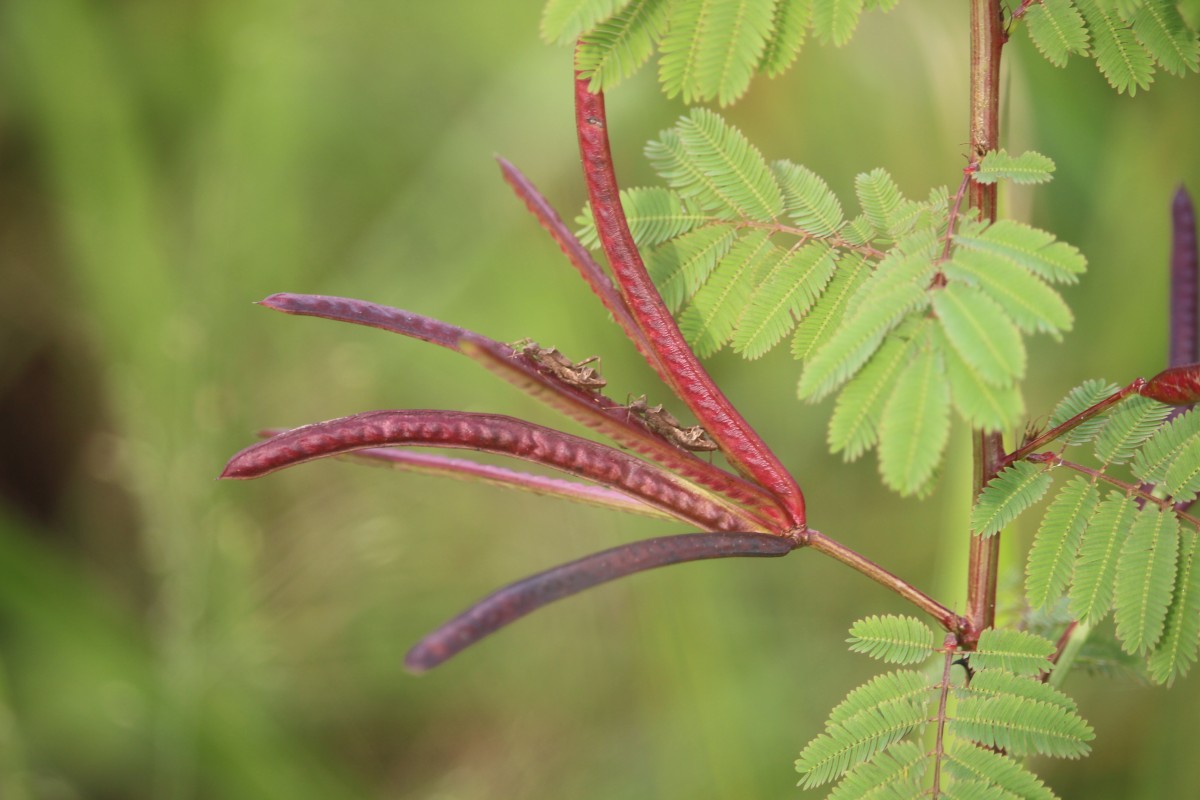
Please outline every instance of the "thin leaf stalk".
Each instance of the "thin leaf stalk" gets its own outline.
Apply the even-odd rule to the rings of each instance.
[[[686,342],[648,274],[634,242],[621,203],[610,148],[603,94],[590,92],[589,81],[577,74],[575,88],[577,130],[585,177],[597,232],[627,307],[666,368],[670,385],[716,442],[732,466],[767,488],[782,506],[796,528],[802,531],[806,528],[805,501],[799,486],[767,445],[726,398]]]
[[[1110,409],[1132,395],[1139,393],[1146,384],[1144,379],[1138,378],[1103,400],[1084,410],[1026,443],[1018,449],[1004,458],[1001,467],[1006,467],[1028,456],[1043,447],[1048,443],[1057,439],[1074,429],[1084,422]]]
[[[970,0],[970,159],[976,164],[988,152],[999,148],[999,84],[1002,49],[1006,39],[1000,0]],[[1000,536],[983,537],[972,532],[969,550],[967,604],[967,616],[970,622],[970,634],[964,645],[973,645],[980,632],[994,626],[1000,541]],[[982,489],[1002,468],[1004,453],[1002,434],[977,431],[974,438],[974,495],[978,496]],[[990,223],[996,220],[996,184],[983,184],[972,179],[969,194],[972,208],[976,210],[981,220]]]
[[[958,649],[956,636],[949,632],[944,639],[942,651],[945,655],[942,676],[939,686],[939,700],[936,721],[937,725],[933,755],[933,775],[930,795],[935,800],[942,796],[941,779],[941,770],[945,755],[945,730],[948,717],[947,710],[951,679],[951,672]]]

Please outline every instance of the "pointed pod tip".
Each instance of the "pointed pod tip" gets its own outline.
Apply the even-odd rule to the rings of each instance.
[[[1192,206],[1192,198],[1184,183],[1180,183],[1173,197],[1173,202],[1176,207],[1187,206]]]
[[[404,658],[403,665],[404,669],[410,674],[417,676],[423,675],[431,669],[439,664],[439,661],[432,660],[429,653],[427,652],[418,644],[409,651]]]

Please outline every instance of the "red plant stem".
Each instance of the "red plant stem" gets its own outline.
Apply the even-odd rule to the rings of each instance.
[[[709,533],[672,536],[640,541],[603,551],[540,573],[496,591],[425,637],[405,657],[405,668],[415,673],[421,673],[439,665],[464,649],[539,608],[597,585],[639,572],[677,563],[727,557],[776,557],[787,555],[796,543],[790,538],[756,533]]]
[[[732,466],[767,488],[780,502],[797,528],[803,530],[806,524],[804,497],[795,481],[754,430],[725,397],[690,348],[650,279],[634,242],[622,208],[610,150],[603,95],[589,92],[587,79],[575,75],[576,122],[585,177],[597,232],[627,307],[664,366],[670,385],[716,442]]]
[[[1025,458],[1048,443],[1064,435],[1084,422],[1118,404],[1131,395],[1139,393],[1147,383],[1144,379],[1138,378],[1108,397],[1050,429],[1024,445],[1014,452],[1004,457],[1000,468],[1006,467],[1017,461]]]
[[[1003,23],[1000,0],[970,0],[971,51],[970,56],[970,156],[972,163],[977,162],[988,152],[999,148],[999,81],[1002,49],[1006,39]],[[967,601],[967,616],[970,621],[970,635],[964,644],[970,646],[982,631],[994,625],[1000,536],[983,537],[972,533],[969,550]],[[974,457],[974,482],[975,496],[1000,471],[1004,458],[1002,434],[979,431],[975,434]],[[983,221],[994,222],[996,218],[996,184],[980,184],[972,179],[970,190],[971,204]]]
[[[608,275],[565,224],[555,210],[531,181],[506,159],[497,157],[505,180],[557,244],[651,367],[666,381],[666,375],[657,355],[632,317]]]
[[[649,430],[623,406],[602,395],[570,384],[540,369],[527,356],[502,343],[430,317],[361,300],[327,296],[279,293],[262,300],[261,305],[285,313],[329,319],[373,327],[434,343],[470,357],[511,384],[584,425],[598,431],[638,453],[673,470],[703,489],[715,502],[746,506],[750,511],[734,510],[745,519],[741,527],[762,527],[768,530],[782,530],[788,527],[773,499],[763,488],[724,471],[693,454],[680,450]]]
[[[967,630],[968,620],[960,616],[898,577],[861,555],[819,532],[811,529],[804,534],[804,543],[816,551],[821,552],[847,565],[902,597],[933,618],[946,630],[957,635]]]
[[[463,448],[506,455],[534,462],[619,490],[677,518],[707,530],[738,530],[746,521],[689,489],[680,479],[648,463],[601,444],[502,415],[426,410],[369,412],[301,427],[251,446],[232,456],[220,478],[250,479],[308,461],[375,447],[400,446]]]
[[[437,454],[412,452],[391,448],[368,448],[346,455],[351,459],[401,470],[495,485],[629,513],[635,513],[662,519],[675,519],[657,508],[635,499],[621,492],[604,487],[580,483]],[[268,435],[276,435],[283,431],[272,431]]]
[[[1198,284],[1200,269],[1198,258],[1195,213],[1191,198],[1184,187],[1180,186],[1172,201],[1172,241],[1171,258],[1169,367],[1178,367],[1200,361],[1200,324],[1198,320]]]

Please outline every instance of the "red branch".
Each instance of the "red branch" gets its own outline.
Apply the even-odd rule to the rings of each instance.
[[[507,455],[548,466],[576,476],[610,486],[705,530],[738,530],[746,521],[694,492],[673,475],[613,448],[506,416],[453,411],[411,410],[367,412],[298,428],[243,449],[230,460],[220,478],[251,479],[304,462],[374,447],[403,446],[462,448]]]
[[[412,672],[423,672],[439,665],[467,647],[539,608],[602,583],[643,571],[676,563],[727,557],[777,557],[785,555],[793,549],[795,542],[785,537],[752,533],[706,533],[664,537],[636,542],[604,551],[548,570],[505,587],[486,597],[421,640],[406,656],[405,665]]]
[[[590,93],[587,80],[576,74],[576,121],[585,178],[597,231],[625,302],[646,339],[658,354],[672,388],[717,443],[731,464],[767,488],[781,502],[795,526],[802,529],[806,526],[805,502],[799,486],[771,451],[719,389],[685,341],[648,274],[634,242],[622,208],[609,145],[603,95]]]

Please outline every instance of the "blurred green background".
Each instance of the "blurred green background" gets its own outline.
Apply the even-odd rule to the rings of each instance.
[[[861,614],[906,610],[895,598],[820,556],[691,565],[616,583],[542,611],[419,680],[401,671],[401,655],[422,634],[498,585],[590,551],[685,528],[490,488],[328,461],[248,484],[215,481],[224,460],[266,426],[289,426],[375,408],[453,408],[508,413],[555,425],[554,416],[453,353],[371,330],[273,314],[250,304],[275,290],[355,296],[419,311],[508,341],[528,336],[580,357],[599,353],[613,392],[664,396],[586,288],[499,179],[493,153],[511,158],[571,217],[584,201],[571,122],[570,51],[538,42],[539,3],[385,0],[5,0],[0,6],[0,400],[5,430],[0,490],[0,798],[30,798],[786,798],[803,797],[790,763],[836,701],[876,667],[844,651],[845,628]],[[1169,198],[1180,181],[1200,190],[1200,81],[1164,77],[1137,98],[1117,97],[1087,61],[1053,70],[1018,36],[1008,51],[1006,145],[1041,150],[1059,163],[1051,186],[1005,195],[1005,212],[1054,231],[1090,256],[1091,274],[1066,292],[1079,315],[1065,343],[1035,342],[1027,394],[1034,418],[1085,377],[1125,380],[1163,366]],[[912,196],[958,180],[966,146],[966,7],[909,0],[887,17],[871,13],[847,48],[809,46],[788,77],[757,83],[729,115],[764,151],[813,166],[847,199],[857,172],[885,165]],[[722,355],[711,362],[719,381],[804,483],[815,525],[951,602],[961,603],[969,468],[967,436],[957,432],[942,488],[928,501],[900,501],[880,488],[871,457],[848,466],[824,453],[825,407],[800,406],[793,397],[798,368],[782,351],[753,364]],[[1099,733],[1092,759],[1038,765],[1064,798],[1200,797],[1200,686],[1194,678],[1170,691],[1081,675],[1068,683]],[[640,147],[685,109],[660,95],[648,70],[609,96],[617,165],[628,186],[652,180]],[[1005,564],[1014,570],[1032,531],[1021,529]]]

